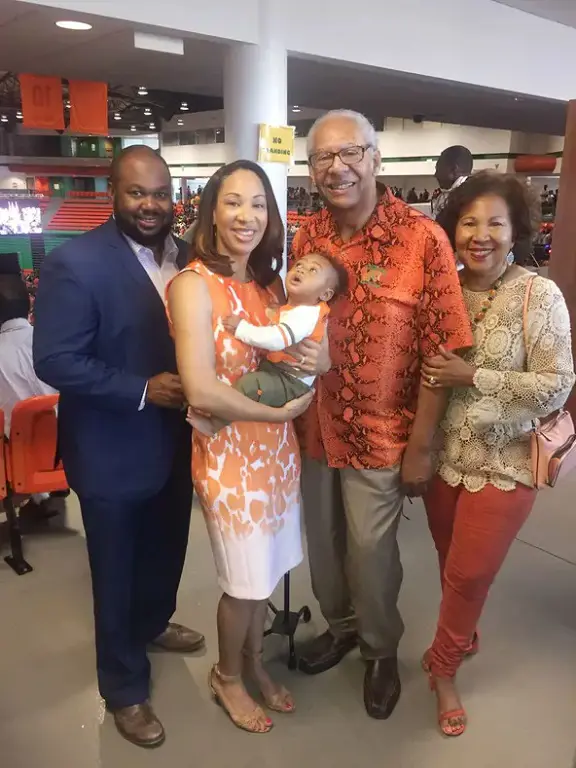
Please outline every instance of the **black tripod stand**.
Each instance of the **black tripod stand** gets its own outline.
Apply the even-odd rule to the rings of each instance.
[[[268,606],[270,610],[274,615],[272,626],[263,634],[266,636],[273,634],[289,637],[289,647],[288,668],[292,670],[296,669],[297,663],[294,640],[294,636],[300,621],[307,623],[311,620],[311,612],[309,606],[304,606],[297,612],[290,611],[290,572],[285,574],[283,583],[284,591],[284,605],[283,610],[278,610],[274,604],[269,601]]]

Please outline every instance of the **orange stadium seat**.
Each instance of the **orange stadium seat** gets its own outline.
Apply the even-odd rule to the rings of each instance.
[[[94,199],[92,193],[87,193],[92,195],[92,200],[65,199],[46,227],[46,230],[79,232],[90,230],[106,222],[112,213],[112,206],[108,199],[107,195],[102,199]]]
[[[110,196],[109,192],[105,191],[92,191],[74,190],[70,190],[65,197],[70,198],[77,198],[96,199],[109,198]]]
[[[5,459],[5,452],[4,448],[5,440],[4,430],[5,426],[5,419],[3,410],[0,409],[0,503],[6,498],[7,492],[6,464]]]
[[[48,395],[24,400],[17,404],[12,412],[10,441],[4,441],[4,450],[7,484],[7,492],[4,502],[10,533],[11,555],[4,559],[19,576],[31,571],[32,567],[23,559],[22,540],[16,508],[18,501],[33,494],[68,490],[68,484],[61,463],[56,464],[57,436],[57,421],[56,408],[58,401],[58,395]]]

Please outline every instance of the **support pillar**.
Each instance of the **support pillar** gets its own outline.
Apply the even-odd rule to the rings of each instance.
[[[573,353],[576,361],[576,217],[574,213],[576,206],[576,100],[571,100],[568,105],[566,129],[554,230],[549,275],[558,285],[563,293],[570,313],[572,332],[572,341]],[[576,387],[568,402],[568,408],[576,421]]]
[[[274,23],[273,9],[270,0],[260,0],[259,44],[231,43],[224,62],[224,97],[226,162],[242,159],[258,160],[258,124],[287,125],[287,51],[281,36],[282,25]],[[286,226],[287,200],[287,166],[279,163],[261,163],[270,179],[282,218]]]

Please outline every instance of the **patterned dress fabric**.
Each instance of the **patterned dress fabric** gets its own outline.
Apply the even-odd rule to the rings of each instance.
[[[211,438],[194,431],[192,470],[194,486],[203,510],[216,564],[219,584],[224,592],[239,599],[261,600],[269,597],[284,574],[298,565],[303,558],[300,527],[300,454],[292,423],[280,424],[234,422]],[[201,262],[195,261],[186,268],[202,276],[208,286],[213,306],[213,322],[217,378],[224,383],[231,386],[243,375],[257,370],[263,352],[241,342],[223,328],[222,319],[230,315],[236,315],[254,324],[264,325],[270,323],[265,312],[275,300],[270,293],[253,282],[244,283],[214,273]]]
[[[454,254],[443,231],[436,223],[385,190],[367,224],[347,242],[342,242],[330,212],[323,210],[304,223],[293,241],[292,258],[297,259],[311,252],[328,252],[344,264],[349,272],[349,292],[332,304],[328,327],[333,368],[318,380],[316,400],[298,426],[303,448],[307,454],[336,468],[379,469],[398,466],[407,443],[416,410],[422,358],[437,354],[439,345],[455,351],[472,345],[472,334],[457,274]]]
[[[545,278],[525,274],[501,286],[484,318],[474,326],[475,346],[463,357],[477,369],[473,387],[454,389],[443,424],[444,447],[440,457],[439,475],[451,486],[462,484],[469,492],[476,492],[490,484],[503,491],[513,490],[517,483],[533,487],[530,454],[530,432],[533,420],[547,415],[563,406],[574,383],[569,314],[562,294],[556,284]],[[471,320],[480,310],[489,292],[475,292],[464,289],[464,296]],[[526,330],[523,321],[526,291],[531,280]]]

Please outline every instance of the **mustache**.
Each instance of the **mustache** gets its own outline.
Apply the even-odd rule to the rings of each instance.
[[[114,206],[113,209],[113,213],[116,220],[126,222],[136,221],[145,218],[157,218],[164,225],[172,225],[174,221],[174,211],[166,212],[141,213],[135,214],[127,213],[124,209]]]

